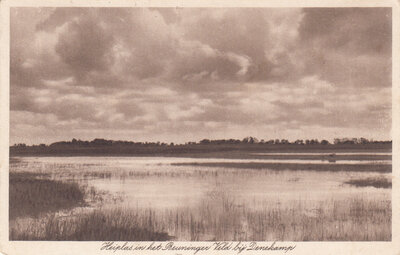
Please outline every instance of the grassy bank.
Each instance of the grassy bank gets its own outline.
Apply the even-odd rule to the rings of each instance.
[[[372,160],[391,160],[392,156],[390,155],[391,151],[373,151],[379,153],[388,153],[387,155],[383,154],[362,154],[365,153],[374,153],[368,150],[356,151],[326,151],[322,150],[314,151],[286,151],[282,150],[282,151],[277,150],[275,151],[239,151],[217,152],[192,153],[188,153],[177,155],[174,154],[164,155],[173,157],[175,156],[179,157],[198,158],[209,158],[238,159],[272,159],[279,160],[277,159],[286,160],[310,160],[327,161],[333,159],[337,161],[346,160],[355,160],[359,161]],[[284,153],[286,154],[279,154]]]
[[[49,241],[53,240],[86,241],[144,241],[148,240],[157,241],[162,241],[172,239],[167,233],[156,231],[152,222],[152,213],[143,216],[147,218],[141,218],[134,212],[129,211],[113,210],[103,211],[99,209],[89,213],[83,213],[72,217],[64,218],[53,215],[34,222],[30,222],[29,226],[16,223],[10,230],[10,240],[44,240]]]
[[[84,204],[84,191],[75,183],[67,183],[42,178],[46,176],[30,173],[10,173],[9,178],[9,215],[10,219],[23,216],[29,216],[38,217],[40,214],[65,209],[69,209]]]
[[[95,211],[89,214],[81,213],[86,211],[84,207],[76,216],[71,213],[67,216],[60,216],[57,212],[64,210],[70,210],[87,205],[86,201],[89,196],[93,199],[99,197],[96,191],[72,182],[64,182],[48,179],[49,175],[23,172],[21,173],[10,173],[9,180],[9,198],[10,240],[98,240],[168,240],[169,236],[165,233],[158,233],[149,228],[143,228],[134,221],[134,214],[122,215],[117,212],[105,213],[99,211]],[[143,222],[151,222],[151,214],[150,218]]]
[[[367,187],[369,186],[377,188],[391,188],[392,186],[392,181],[385,178],[368,178],[366,179],[356,179],[345,182],[345,184],[349,184],[358,187]]]
[[[255,169],[285,170],[301,170],[324,171],[332,171],[330,172],[340,171],[370,172],[389,173],[392,171],[392,165],[386,164],[342,164],[338,163],[330,164],[314,164],[282,163],[269,163],[247,162],[243,163],[237,162],[215,162],[199,163],[196,162],[192,163],[174,163],[171,165],[182,166],[196,166],[211,167],[232,168]]]

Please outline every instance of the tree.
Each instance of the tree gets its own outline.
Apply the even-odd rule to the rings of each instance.
[[[298,139],[293,143],[298,144],[299,144],[303,145],[304,143],[304,141],[302,140]]]
[[[326,145],[329,144],[329,141],[325,140],[322,140],[321,143],[322,145]]]
[[[242,140],[243,143],[248,143],[252,144],[254,143],[258,143],[258,139],[254,137],[250,137],[252,136],[248,137],[247,137]]]
[[[200,144],[209,144],[210,142],[210,140],[208,139],[204,139],[200,141]]]
[[[288,144],[289,142],[289,141],[285,139],[281,139],[280,143],[283,144]]]

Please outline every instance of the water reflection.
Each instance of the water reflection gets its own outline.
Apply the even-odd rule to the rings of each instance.
[[[41,157],[39,158],[23,158],[23,162],[11,165],[11,171],[29,171],[47,173],[51,173],[54,179],[69,180],[84,182],[98,189],[123,196],[123,206],[130,207],[159,208],[193,207],[197,206],[203,198],[214,194],[226,193],[238,204],[250,204],[254,208],[266,201],[286,204],[292,201],[309,201],[322,202],[331,198],[345,200],[356,195],[360,195],[377,199],[390,199],[390,190],[378,189],[372,187],[358,188],[343,183],[354,178],[390,178],[390,174],[369,172],[342,172],[294,171],[290,170],[286,171],[222,168],[198,166],[186,166],[172,165],[173,163],[204,162],[234,162],[315,163],[315,160],[301,160],[211,159],[158,157]],[[377,161],[362,161],[363,164],[373,164]],[[348,161],[349,165],[355,161]],[[348,162],[343,160],[339,163]]]

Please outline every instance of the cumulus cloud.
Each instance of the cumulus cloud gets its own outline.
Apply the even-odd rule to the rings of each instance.
[[[75,138],[88,139],[99,137],[114,139],[175,141],[180,142],[205,138],[241,138],[250,134],[266,139],[275,137],[300,138],[315,136],[326,137],[361,135],[379,139],[390,139],[391,119],[391,12],[389,8],[314,8],[310,9],[228,8],[11,8],[11,142],[36,143]]]

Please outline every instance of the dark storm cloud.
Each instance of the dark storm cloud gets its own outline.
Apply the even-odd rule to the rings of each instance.
[[[391,86],[391,44],[392,40],[391,31],[391,8],[386,8],[312,8],[304,10],[305,15],[299,28],[299,35],[306,51],[303,53],[313,57],[306,59],[306,72],[319,74],[322,78],[343,86],[355,86],[360,87],[371,86],[376,87]]]
[[[113,38],[111,34],[107,34],[101,25],[89,18],[85,18],[78,22],[71,22],[65,32],[58,38],[58,42],[55,48],[56,53],[60,56],[61,60],[65,63],[76,73],[79,78],[92,71],[104,71],[112,65],[112,56],[108,55],[113,42]]]
[[[90,130],[103,137],[157,140],[195,140],[204,137],[239,137],[270,134],[285,137],[313,134],[329,137],[344,131],[349,136],[357,133],[383,137],[390,136],[391,102],[391,11],[387,8],[313,8],[307,9],[229,8],[13,8],[11,12],[11,113],[12,136],[18,140],[28,141],[34,136],[52,140],[81,134],[87,136]]]
[[[228,10],[222,9],[213,10],[215,13],[211,15],[207,10],[198,11],[196,18],[189,20],[185,26],[193,28],[187,30],[187,37],[205,44],[215,49],[226,52],[234,52],[240,55],[244,55],[249,57],[256,62],[264,60],[264,51],[271,45],[269,33],[269,24],[267,21],[270,10],[266,9],[248,9],[244,12],[239,9]]]
[[[46,19],[36,24],[36,30],[40,31],[43,30],[49,32],[53,32],[56,28],[61,26],[65,24],[67,22],[81,16],[86,15],[90,13],[90,9],[80,8],[76,8],[73,7],[69,8],[40,8],[43,10],[48,10],[50,13]]]
[[[325,46],[336,49],[344,50],[353,55],[364,54],[370,54],[374,53],[378,54],[383,53],[390,56],[391,50],[391,8],[328,8],[324,9],[318,8],[304,9],[305,16],[299,29],[301,39],[307,42],[318,40]]]
[[[233,9],[228,11],[225,9],[215,9],[210,12],[206,10],[193,11],[188,10],[186,15],[191,15],[191,18],[182,20],[184,25],[187,29],[185,34],[188,38],[199,42],[221,52],[229,53],[234,53],[238,56],[248,59],[246,69],[243,73],[245,80],[250,81],[270,80],[278,78],[284,79],[288,77],[287,72],[277,73],[272,72],[278,63],[274,63],[273,59],[267,56],[267,52],[275,49],[279,39],[279,35],[274,34],[273,28],[278,27],[285,22],[283,15],[299,17],[298,10],[291,10],[287,13],[278,10],[264,9],[263,8],[255,9],[250,8],[245,11],[238,9]],[[280,63],[282,68],[290,68],[291,63],[284,61]],[[225,73],[234,77],[236,69]],[[283,58],[285,53],[278,52]],[[297,22],[295,17],[293,23]],[[293,38],[286,38],[290,41]],[[282,29],[287,28],[283,25]]]

